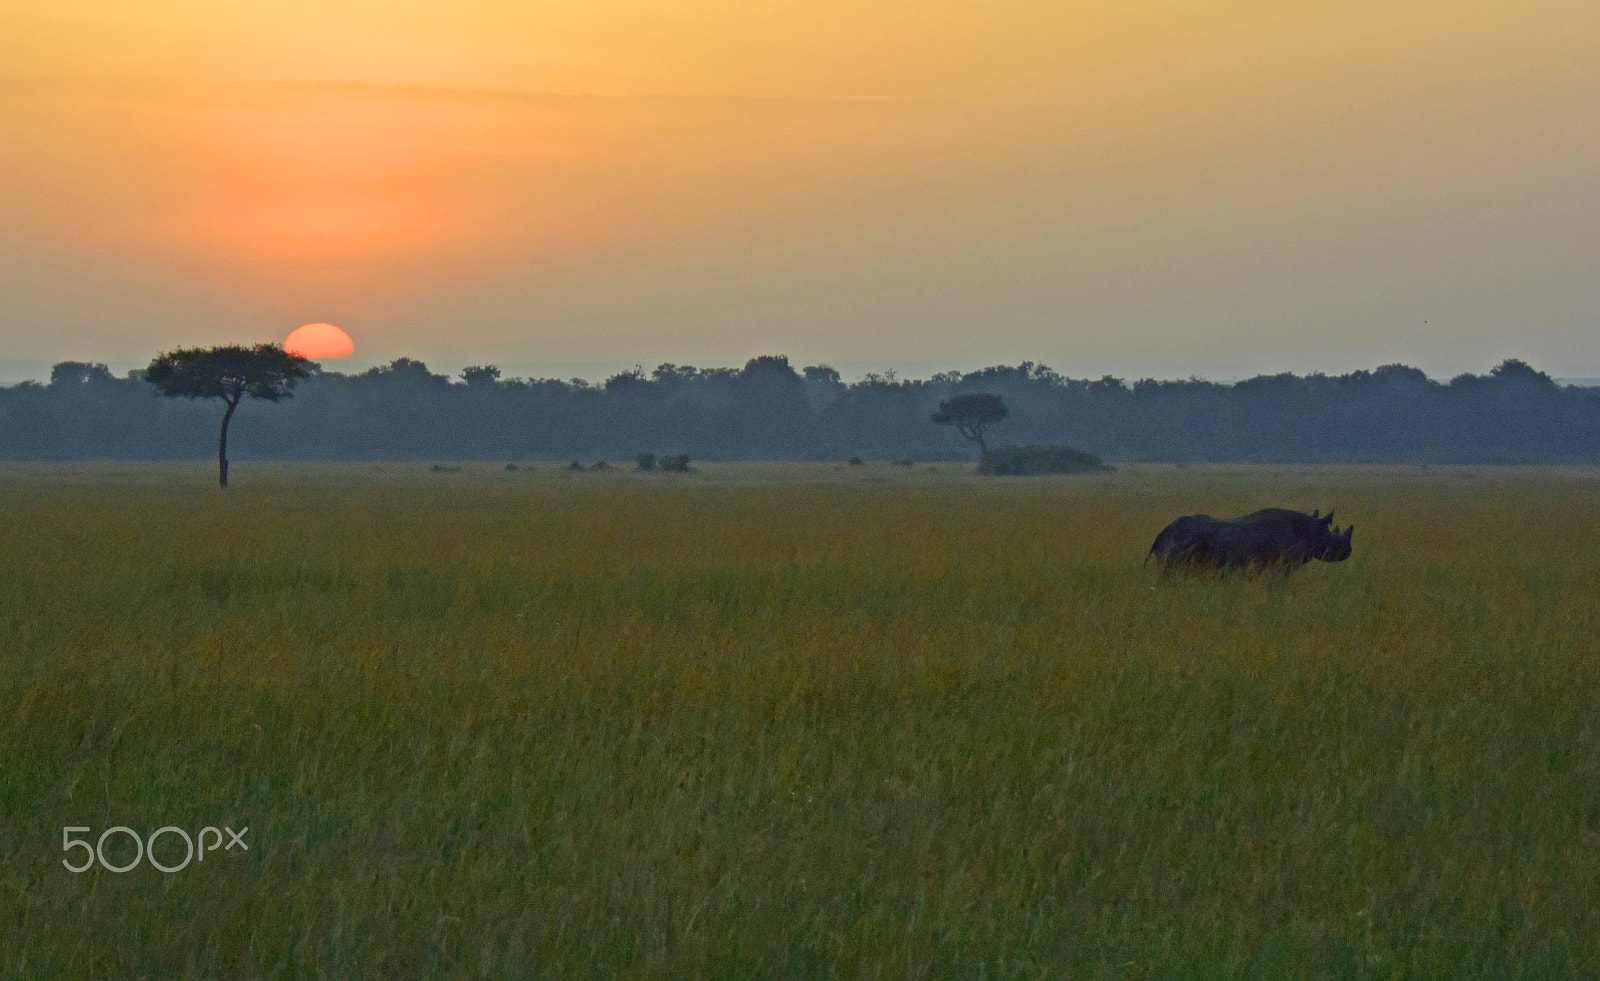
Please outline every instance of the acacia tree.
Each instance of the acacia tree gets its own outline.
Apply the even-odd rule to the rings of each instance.
[[[982,455],[988,453],[984,435],[989,426],[1006,418],[1010,412],[999,396],[988,393],[970,393],[955,396],[940,403],[939,410],[931,417],[934,423],[954,425],[962,435],[977,442]]]
[[[226,488],[228,479],[227,434],[232,415],[245,396],[275,402],[290,396],[295,382],[309,374],[307,359],[285,352],[279,345],[267,343],[250,348],[235,345],[210,348],[179,349],[157,355],[145,371],[145,380],[155,386],[163,397],[220,398],[226,405],[219,436],[219,486]]]

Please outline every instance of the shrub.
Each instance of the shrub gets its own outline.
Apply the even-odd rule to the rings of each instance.
[[[978,472],[991,475],[1025,475],[1062,474],[1109,471],[1114,468],[1107,465],[1096,455],[1065,446],[1024,445],[997,447],[989,450],[980,457]]]
[[[659,465],[661,470],[668,472],[674,472],[685,473],[690,472],[689,457],[686,453],[674,456],[665,456],[660,459]]]
[[[637,465],[637,469],[641,471],[652,471],[656,469],[657,465],[657,458],[655,454],[651,453],[639,453],[636,459]]]
[[[591,465],[588,469],[591,471],[607,471],[611,469],[611,465],[606,461],[600,460]]]
[[[505,466],[505,470],[509,472],[514,472],[519,469],[518,465],[514,463],[507,463]]]
[[[568,465],[567,470],[575,472],[581,472],[585,469],[583,464],[579,460],[574,460]]]
[[[864,465],[863,460],[858,456],[852,457],[847,461],[849,466],[860,466]]]

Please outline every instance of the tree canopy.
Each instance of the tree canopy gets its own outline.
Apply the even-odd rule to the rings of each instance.
[[[957,395],[940,403],[939,410],[931,416],[934,423],[954,425],[962,435],[977,442],[981,453],[987,453],[988,449],[985,441],[985,433],[988,427],[1005,419],[1010,414],[1007,406],[999,396],[989,393],[978,392]]]
[[[219,485],[226,489],[228,476],[227,439],[230,420],[241,401],[247,397],[275,402],[291,396],[295,382],[309,375],[311,362],[270,343],[253,347],[233,346],[179,349],[157,355],[145,370],[144,379],[166,397],[220,398],[227,404],[219,435]]]

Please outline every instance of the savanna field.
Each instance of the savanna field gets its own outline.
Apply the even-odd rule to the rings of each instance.
[[[207,465],[5,465],[0,490],[0,967],[16,978],[930,977],[1596,977],[1600,963],[1600,470],[1141,466],[1076,478],[978,478],[961,465],[710,464],[686,476],[468,464],[458,473],[416,465],[238,465],[224,494]],[[1356,527],[1353,559],[1278,576],[1160,578],[1140,560],[1166,521],[1198,510],[1225,517],[1269,505],[1336,510]],[[247,827],[248,852],[215,850],[177,872],[64,869],[63,827],[150,833],[160,828]],[[105,859],[125,866],[136,847],[120,833],[105,840]],[[185,855],[170,833],[153,850],[169,866]]]

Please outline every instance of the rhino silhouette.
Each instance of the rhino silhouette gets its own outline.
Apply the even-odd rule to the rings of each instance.
[[[1145,559],[1155,558],[1165,573],[1187,569],[1219,569],[1276,568],[1288,574],[1311,560],[1343,561],[1352,554],[1353,525],[1342,531],[1333,524],[1334,512],[1319,517],[1317,510],[1309,514],[1281,508],[1267,508],[1237,518],[1219,519],[1206,515],[1191,515],[1177,518],[1159,533]]]

